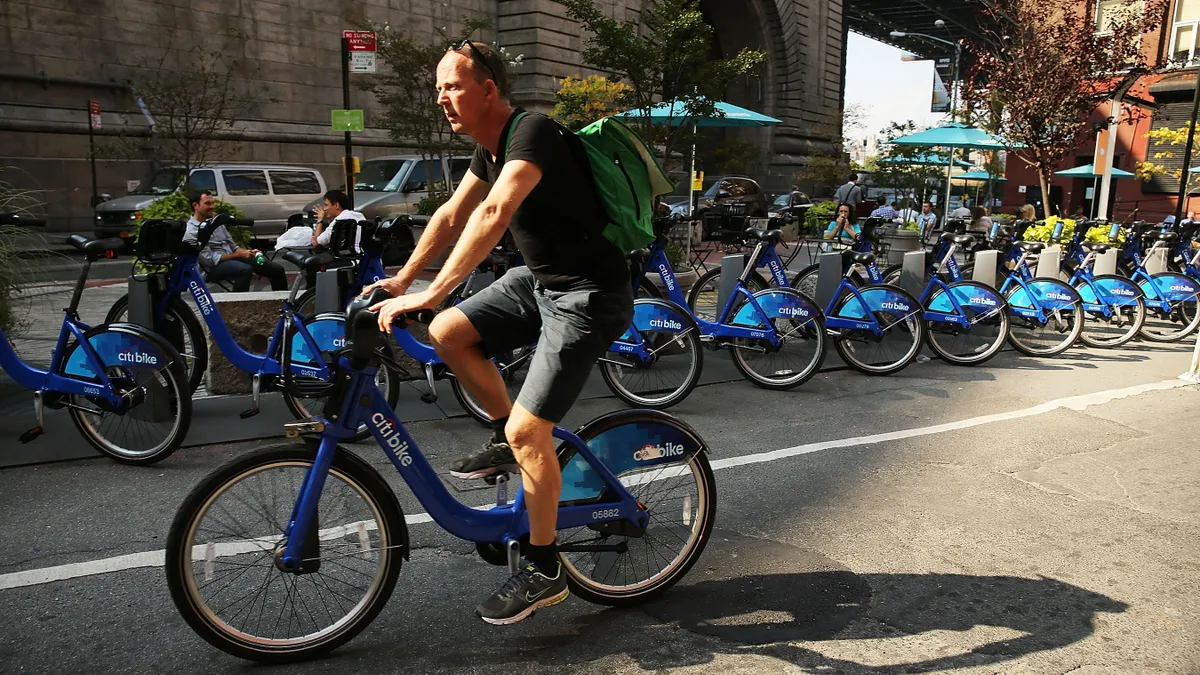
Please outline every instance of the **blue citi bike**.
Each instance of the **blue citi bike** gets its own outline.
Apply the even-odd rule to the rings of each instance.
[[[696,326],[702,341],[713,350],[729,348],[734,365],[745,378],[759,386],[770,389],[790,389],[807,381],[819,370],[826,353],[826,331],[822,315],[810,298],[787,286],[781,264],[772,271],[785,281],[778,287],[755,289],[752,279],[756,274],[754,261],[781,242],[782,233],[779,229],[768,230],[748,229],[745,235],[757,242],[753,254],[724,302],[720,302],[718,287],[709,286],[699,304],[696,300],[699,280],[686,299],[666,253],[666,232],[673,220],[663,219],[655,223],[657,237],[650,247],[630,253],[633,290],[647,293],[658,292],[647,278],[647,274],[658,274],[671,304],[662,308],[665,320]],[[639,298],[637,302],[650,302],[648,298]]]
[[[900,371],[917,358],[925,333],[920,303],[901,288],[884,284],[886,270],[881,271],[872,252],[874,229],[882,220],[867,219],[849,249],[841,252],[842,277],[823,312],[825,327],[833,338],[840,357],[854,369],[869,375],[888,375]],[[804,269],[789,281],[783,263],[772,245],[755,249],[749,260],[749,269],[767,267],[775,285],[793,288],[810,298],[816,293],[819,264]],[[713,270],[698,282],[690,293],[689,304],[697,314],[707,313],[720,277]]]
[[[89,444],[104,455],[124,464],[145,465],[160,461],[178,449],[187,434],[191,419],[191,397],[181,356],[167,341],[143,327],[127,323],[107,323],[93,327],[82,322],[77,311],[92,263],[124,248],[121,239],[90,240],[80,235],[73,235],[66,241],[84,254],[85,260],[64,316],[49,367],[42,369],[23,361],[4,332],[0,329],[0,366],[15,382],[33,391],[37,425],[20,436],[21,443],[28,443],[45,433],[44,409],[66,410],[74,425]],[[0,226],[44,226],[43,221],[6,213],[0,216]]]
[[[510,503],[501,481],[495,504],[472,507],[454,498],[374,385],[380,337],[371,304],[389,296],[377,289],[369,298],[357,298],[348,309],[349,346],[339,351],[335,389],[320,418],[288,425],[288,436],[303,436],[307,444],[287,444],[246,453],[207,476],[185,499],[171,526],[166,549],[166,575],[173,602],[190,627],[211,644],[240,658],[271,662],[295,660],[327,652],[350,640],[376,617],[394,589],[402,562],[409,558],[410,542],[404,514],[393,490],[373,466],[339,445],[367,421],[377,442],[432,520],[451,534],[476,543],[480,555],[489,562],[515,568],[529,531],[523,491],[518,487]],[[709,538],[716,514],[716,488],[705,442],[691,427],[660,411],[630,410],[605,414],[573,432],[556,427],[563,488],[557,520],[559,554],[571,592],[588,601],[615,607],[652,600],[682,578],[699,558]]]
[[[224,320],[209,290],[198,262],[198,254],[218,227],[246,223],[223,213],[210,219],[200,226],[197,246],[183,242],[185,224],[178,221],[154,220],[143,223],[138,242],[138,258],[145,265],[167,269],[148,276],[155,289],[151,312],[155,332],[179,346],[192,392],[199,386],[208,362],[208,348],[204,331],[183,298],[185,294],[193,299],[219,350],[231,364],[251,376],[252,407],[240,414],[243,419],[258,414],[261,393],[279,390],[289,411],[298,419],[311,418],[332,388],[332,355],[344,344],[343,317],[338,313],[308,317],[296,311],[303,275],[297,276],[280,310],[277,322],[263,352],[253,352],[239,345]],[[398,379],[387,367],[377,371],[378,385],[394,407],[401,395]],[[108,312],[107,321],[116,321],[128,316],[129,303],[127,295],[117,300]],[[370,432],[365,424],[359,430],[359,439],[365,439]]]
[[[1118,273],[1124,273],[1142,291],[1147,311],[1146,319],[1140,331],[1142,337],[1155,342],[1176,342],[1195,332],[1200,325],[1200,313],[1196,310],[1200,293],[1200,280],[1187,275],[1169,271],[1151,274],[1146,267],[1147,260],[1161,250],[1165,250],[1168,263],[1181,240],[1180,233],[1173,231],[1156,231],[1153,225],[1140,221],[1132,224],[1118,263]]]
[[[1086,234],[1098,221],[1081,220],[1076,222],[1074,235],[1065,245],[1065,251],[1061,264],[1061,275],[1080,295],[1084,316],[1083,327],[1079,337],[1080,341],[1089,347],[1108,348],[1122,346],[1138,336],[1142,329],[1147,315],[1145,295],[1139,286],[1127,278],[1113,274],[1096,275],[1094,270],[1096,259],[1114,247],[1107,243],[1086,241]],[[1061,222],[1052,235],[1052,241],[1059,242],[1062,230]],[[1114,225],[1110,232],[1110,240],[1116,239],[1118,225]]]

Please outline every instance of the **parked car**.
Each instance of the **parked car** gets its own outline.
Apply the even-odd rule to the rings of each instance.
[[[283,232],[291,215],[298,213],[306,204],[326,191],[325,181],[318,170],[307,167],[277,165],[222,164],[193,168],[188,174],[183,167],[170,167],[158,170],[128,195],[100,203],[95,210],[95,230],[97,237],[114,237],[129,238],[132,228],[142,211],[158,199],[184,187],[211,191],[217,199],[231,203],[255,221],[254,236],[261,238],[273,238]]]
[[[766,217],[768,210],[768,206],[765,194],[754,179],[743,176],[727,176],[712,181],[697,197],[695,217],[701,218],[710,210],[730,204],[739,203],[746,205],[747,215],[754,217]],[[671,208],[672,214],[687,215],[689,194],[685,193],[668,197],[665,201]]]
[[[813,205],[811,199],[803,192],[786,192],[776,197],[769,208],[767,217],[774,218],[785,215],[791,216],[799,220],[803,220],[805,213]]]
[[[356,178],[354,197],[354,208],[369,219],[377,217],[386,218],[399,215],[415,215],[418,203],[427,196],[430,181],[441,181],[448,163],[452,180],[457,184],[469,169],[471,157],[454,157],[447,160],[445,165],[437,159],[424,159],[414,155],[376,157],[361,162],[361,172]],[[304,206],[303,212],[308,215],[321,199],[316,199]]]

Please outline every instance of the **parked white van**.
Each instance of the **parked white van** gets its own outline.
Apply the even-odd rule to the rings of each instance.
[[[325,193],[327,188],[321,173],[314,168],[282,165],[220,164],[193,168],[187,178],[189,188],[211,191],[217,199],[231,203],[243,211],[246,217],[255,220],[254,236],[258,238],[274,238],[286,229],[289,217],[301,212],[305,206]],[[157,171],[128,195],[100,203],[95,210],[95,231],[97,237],[129,237],[133,226],[143,210],[158,199],[177,190],[183,182],[185,169],[179,167],[168,167]]]

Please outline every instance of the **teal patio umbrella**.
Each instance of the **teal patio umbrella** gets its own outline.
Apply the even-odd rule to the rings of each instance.
[[[1094,164],[1085,165],[1066,170],[1055,172],[1055,175],[1076,178],[1089,178],[1093,179],[1093,192],[1096,192],[1096,181],[1102,178],[1102,174],[1096,172]],[[1135,174],[1112,167],[1110,176],[1114,179],[1135,177]],[[1092,211],[1094,216],[1096,208],[1095,200],[1093,198]]]
[[[927,153],[912,157],[886,157],[879,160],[879,164],[894,165],[928,165],[933,166],[946,164],[948,161],[948,157],[934,153]],[[962,168],[969,168],[973,164],[957,159],[953,159],[953,165]]]
[[[956,122],[951,122],[940,126],[894,139],[890,142],[895,145],[942,147],[948,148],[951,158],[955,149],[1002,150],[1008,147],[1003,141],[983,130]],[[947,162],[947,187],[946,202],[944,206],[944,218],[948,218],[950,197],[952,185],[951,178],[952,165]]]
[[[693,130],[691,172],[688,178],[689,184],[689,217],[693,208],[694,200],[694,184],[691,177],[695,175],[696,133],[697,127],[762,127],[782,124],[780,120],[725,102],[716,102],[714,116],[696,116],[687,114],[687,101],[677,99],[671,102],[660,102],[647,109],[637,108],[614,115],[628,120],[672,127],[692,126]]]
[[[955,180],[980,181],[985,182],[989,181],[1000,182],[1006,181],[1006,178],[1002,176],[991,175],[987,171],[979,170],[961,173],[952,177]]]

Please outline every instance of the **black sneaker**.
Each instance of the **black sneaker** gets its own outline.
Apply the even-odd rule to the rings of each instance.
[[[498,591],[476,608],[476,613],[483,621],[495,625],[506,625],[519,622],[531,616],[537,609],[554,605],[565,601],[569,594],[565,574],[560,563],[556,561],[556,576],[552,578],[545,575],[529,562],[508,580]]]
[[[506,443],[489,442],[481,452],[456,461],[450,466],[450,474],[457,478],[465,480],[483,478],[496,474],[518,472],[519,468],[511,447]]]

